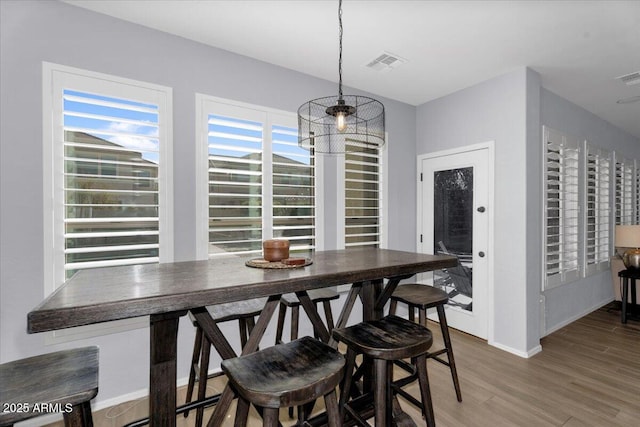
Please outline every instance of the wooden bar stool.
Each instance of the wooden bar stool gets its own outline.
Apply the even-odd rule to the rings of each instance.
[[[90,402],[98,393],[98,347],[93,346],[46,354],[10,362],[0,365],[0,427],[11,426],[15,423],[49,413],[63,412],[65,427],[93,427]]]
[[[422,409],[429,427],[434,427],[435,424],[426,364],[426,355],[432,344],[432,334],[427,328],[396,316],[388,316],[380,320],[362,322],[346,328],[333,330],[333,336],[336,340],[344,342],[347,346],[347,361],[345,379],[341,388],[340,405],[341,415],[345,416],[345,409],[360,425],[369,425],[349,405],[348,401],[353,383],[353,373],[357,354],[362,354],[366,357],[373,359],[375,372],[374,397],[375,427],[387,427],[392,425],[392,409],[393,405],[392,380],[393,361],[410,358],[415,363],[420,389]]]
[[[283,343],[282,338],[287,308],[291,308],[290,342],[298,339],[300,310],[301,303],[295,293],[283,294],[280,301],[275,343],[279,344]],[[307,293],[312,302],[315,304],[317,309],[318,304],[322,303],[327,323],[327,328],[330,334],[334,326],[334,322],[330,302],[332,300],[338,299],[339,295],[335,290],[326,288],[311,290]],[[289,416],[293,417],[294,411],[294,407],[289,407]],[[318,337],[314,329],[314,334],[316,338]]]
[[[217,323],[238,320],[241,345],[243,348],[255,323],[255,317],[260,314],[266,302],[266,298],[255,299],[215,305],[206,308],[212,320]],[[211,344],[204,334],[201,326],[190,311],[189,316],[196,329],[196,333],[186,396],[186,403],[191,403],[195,382],[198,381],[198,400],[202,401],[206,396],[207,379],[222,375],[222,372],[216,374],[208,375]],[[198,427],[202,426],[204,411],[204,405],[196,408],[196,420],[195,425]],[[184,417],[188,416],[189,411],[184,411]]]
[[[283,295],[280,300],[280,304],[276,334],[276,344],[281,344],[285,319],[287,308],[291,308],[291,325],[290,340],[292,341],[298,338],[299,322],[300,302],[296,295],[292,293]],[[330,302],[332,300],[339,299],[339,294],[335,290],[327,288],[323,288],[307,291],[312,302],[317,305],[322,302],[329,333],[333,330],[334,324]]]
[[[224,360],[221,366],[228,378],[232,389],[239,395],[235,426],[246,426],[249,404],[254,404],[262,413],[264,427],[274,427],[279,425],[279,408],[299,406],[312,402],[323,396],[327,410],[328,426],[333,427],[342,426],[335,389],[343,377],[345,360],[340,353],[318,340],[310,337],[304,337],[285,344],[280,344],[240,357]]]
[[[395,314],[398,301],[408,305],[409,317],[410,322],[415,320],[415,310],[417,309],[419,313],[419,322],[422,326],[427,327],[426,310],[435,306],[437,311],[444,344],[444,348],[434,351],[430,351],[427,355],[427,359],[433,359],[449,367],[458,401],[462,401],[461,391],[448,327],[445,312],[445,305],[448,301],[448,294],[444,291],[432,286],[417,284],[406,284],[398,287],[394,292],[391,299],[389,314]],[[441,358],[442,353],[447,355],[447,361]]]

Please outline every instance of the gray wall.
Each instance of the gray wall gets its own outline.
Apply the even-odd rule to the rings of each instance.
[[[1,90],[0,111],[1,170],[0,361],[6,361],[68,347],[97,344],[101,349],[100,401],[146,388],[148,383],[148,330],[144,329],[52,346],[44,346],[44,334],[26,335],[26,316],[44,297],[43,272],[42,80],[42,61],[46,61],[148,82],[173,87],[175,260],[195,259],[195,92],[291,111],[309,99],[337,93],[337,84],[217,49],[55,1],[4,1],[0,3]],[[415,250],[415,107],[381,98],[386,108],[389,139],[389,204],[389,248]],[[186,377],[194,331],[188,321],[182,321],[179,336],[179,377]],[[330,174],[325,184],[328,193],[335,185],[335,174]],[[326,233],[333,238],[335,230],[328,227]],[[328,218],[328,224],[335,224],[335,218]]]
[[[494,293],[491,297],[494,310],[490,322],[494,333],[488,337],[492,344],[519,354],[530,354],[538,350],[540,336],[565,325],[612,300],[613,294],[610,270],[542,292],[542,179],[541,126],[545,125],[608,149],[618,151],[628,158],[640,159],[640,140],[629,135],[589,112],[543,88],[538,74],[532,70],[523,68],[417,107],[417,155],[495,140],[495,252]],[[545,299],[544,312],[540,310],[540,299]],[[546,326],[541,331],[541,320]]]
[[[541,94],[541,123],[581,140],[585,139],[600,147],[617,152],[630,159],[640,159],[640,140],[629,135],[591,113],[542,87]],[[613,300],[613,289],[610,271],[604,271],[574,282],[545,291],[546,307],[546,331],[552,331],[582,316],[587,312],[599,307],[604,303]]]
[[[538,333],[527,329],[527,322],[538,322],[537,301],[528,300],[529,295],[527,277],[527,202],[525,189],[527,181],[526,170],[527,118],[527,79],[532,76],[527,69],[523,68],[422,105],[417,108],[417,155],[491,141],[495,143],[495,166],[494,207],[488,207],[494,211],[494,253],[487,255],[494,260],[494,294],[489,296],[493,304],[494,312],[490,314],[489,339],[490,343],[520,354],[525,354],[537,346]],[[536,310],[528,308],[535,303]],[[528,314],[535,317],[527,320]]]

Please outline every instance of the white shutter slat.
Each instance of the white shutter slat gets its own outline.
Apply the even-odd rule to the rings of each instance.
[[[140,167],[141,166],[152,169],[158,167],[158,165],[151,162],[147,163],[137,162],[123,161],[100,159],[94,159],[83,157],[65,156],[65,161],[77,163],[89,163],[101,165],[107,165],[115,167],[122,166]],[[104,175],[100,177],[102,178],[114,177],[114,175]],[[124,171],[125,173],[128,171]]]
[[[64,140],[64,146],[70,148],[79,148],[91,150],[99,149],[101,151],[106,153],[111,152],[117,152],[121,153],[126,152],[134,154],[138,154],[142,151],[138,148],[130,148],[122,146],[116,145],[107,145],[105,144],[101,145],[84,143],[75,141]],[[150,150],[148,149],[144,152],[157,152],[158,150],[154,149]],[[87,129],[88,132],[94,133],[98,133],[91,129]],[[142,138],[145,139],[157,139],[157,137],[153,137],[151,138]],[[71,127],[66,129],[71,131]]]
[[[68,239],[93,238],[116,237],[125,237],[148,236],[155,236],[159,235],[159,231],[132,230],[134,231],[124,231],[102,232],[85,232],[87,233],[77,232],[65,233],[64,237]]]
[[[85,248],[71,248],[65,249],[65,253],[85,253],[104,252],[121,251],[128,250],[151,249],[155,249],[159,248],[159,244],[141,244],[137,245],[127,245],[109,246],[105,246]]]
[[[142,141],[153,140],[157,139],[157,135],[151,134],[142,134],[131,132],[125,132],[116,130],[104,129],[99,129],[88,127],[69,126],[64,129],[70,132],[83,133],[95,135],[102,135],[108,137],[115,137],[119,138],[132,139]]]
[[[157,106],[145,105],[143,103],[135,102],[124,102],[110,101],[86,96],[89,94],[84,94],[85,96],[71,95],[66,90],[63,99],[65,100],[87,105],[88,106],[96,106],[107,107],[126,111],[146,113],[157,114],[158,112]],[[72,110],[65,110],[65,114],[68,111],[74,111]]]
[[[96,223],[128,223],[132,222],[136,223],[141,222],[157,222],[160,220],[156,217],[95,217],[93,218],[67,218],[63,221],[67,224],[73,224]]]
[[[227,127],[232,128],[238,130],[247,130],[251,131],[262,132],[263,128],[261,124],[257,123],[252,123],[248,121],[234,121],[229,118],[225,119],[220,117],[210,116],[208,124],[212,125],[216,128],[223,127]],[[211,136],[211,133],[208,134]]]
[[[118,266],[140,264],[151,263],[155,263],[159,262],[159,257],[143,257],[141,258],[132,258],[118,259],[99,261],[68,263],[65,266],[65,270],[73,271],[91,268]]]

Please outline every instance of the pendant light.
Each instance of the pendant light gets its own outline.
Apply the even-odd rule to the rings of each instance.
[[[343,34],[342,19],[342,0],[339,0],[338,16],[339,24],[339,75],[338,96],[332,96],[315,99],[307,102],[298,108],[298,146],[317,153],[342,153],[356,151],[365,151],[382,147],[385,143],[385,113],[383,104],[376,100],[365,96],[355,95],[342,95],[342,38]]]

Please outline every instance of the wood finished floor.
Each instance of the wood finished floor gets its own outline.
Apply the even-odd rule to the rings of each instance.
[[[436,421],[439,427],[557,426],[576,427],[640,426],[640,321],[630,321],[625,325],[620,323],[620,312],[611,305],[598,310],[542,339],[543,351],[530,359],[524,359],[490,346],[483,341],[457,331],[451,332],[463,397],[463,403],[457,402],[448,368],[432,361],[428,364]],[[94,414],[94,427],[115,427],[146,416],[147,401],[143,399],[103,410]],[[419,413],[401,398],[402,407],[420,425],[425,425]],[[178,416],[178,427],[194,426],[195,412],[187,418]],[[253,410],[249,426],[261,426],[261,421]],[[434,343],[440,343],[439,328],[434,324],[429,327],[434,333]],[[218,379],[210,384],[211,393],[219,391],[223,384]],[[232,426],[235,407],[233,405],[225,425]],[[286,414],[283,410],[281,416],[284,426],[291,425]],[[408,389],[417,397],[417,386],[413,385]],[[184,387],[179,392],[179,399],[183,403]],[[205,411],[206,420],[212,409]],[[50,426],[63,426],[61,422]]]

